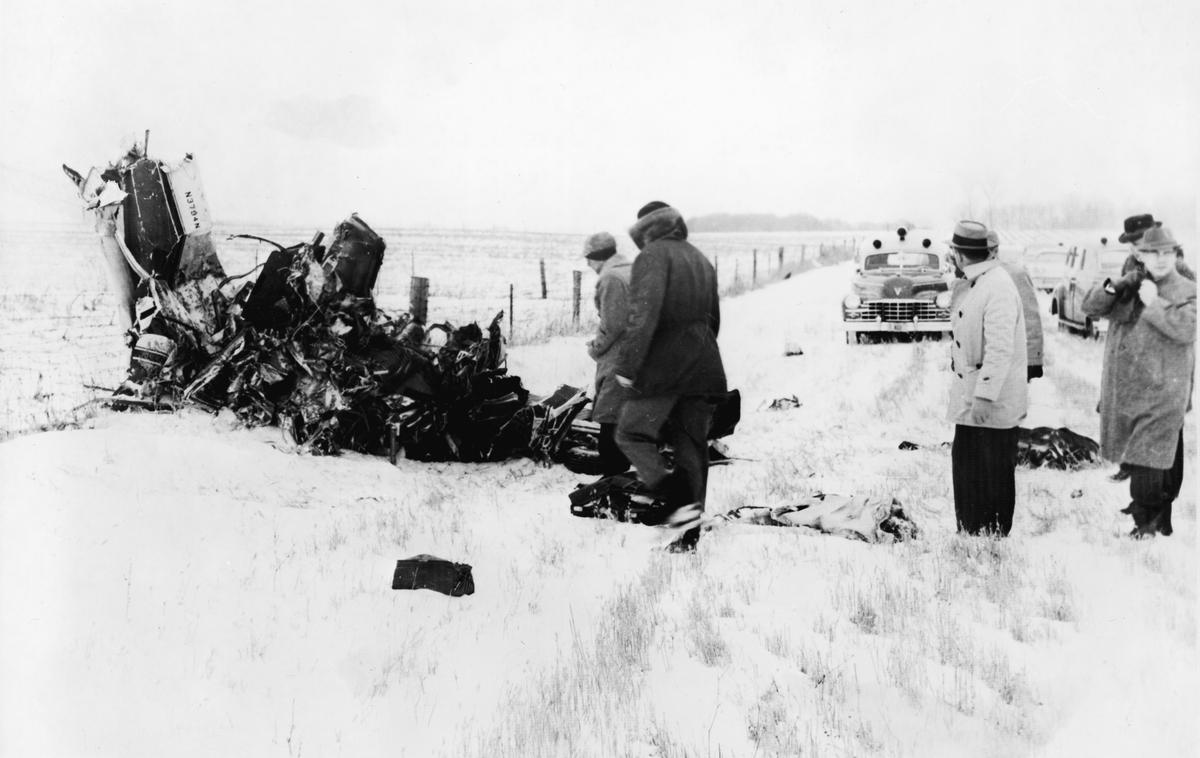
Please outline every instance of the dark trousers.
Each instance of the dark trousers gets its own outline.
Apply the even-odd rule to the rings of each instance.
[[[1131,514],[1138,530],[1148,533],[1158,532],[1169,536],[1173,531],[1171,520],[1173,502],[1181,488],[1184,472],[1183,435],[1181,428],[1173,464],[1170,469],[1157,469],[1143,466],[1127,465],[1130,475]]]
[[[622,407],[615,435],[617,444],[636,470],[640,481],[650,489],[661,492],[668,505],[673,508],[695,502],[703,505],[706,493],[708,464],[707,438],[714,406],[705,397],[669,395],[652,397],[635,397],[626,400]],[[659,449],[660,443],[666,443],[674,449],[674,467],[670,465]]]
[[[952,471],[955,512],[959,531],[970,533],[995,532],[1003,537],[1010,532],[1015,504],[1015,470],[1018,441],[1018,428],[998,429],[956,425],[952,449]]]
[[[598,440],[598,452],[603,474],[608,475],[626,472],[630,467],[630,462],[620,449],[615,440],[616,423],[601,423]]]

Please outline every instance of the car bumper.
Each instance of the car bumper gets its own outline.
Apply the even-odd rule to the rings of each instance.
[[[949,321],[890,322],[867,320],[843,321],[843,331],[857,333],[880,332],[948,332],[952,329]]]

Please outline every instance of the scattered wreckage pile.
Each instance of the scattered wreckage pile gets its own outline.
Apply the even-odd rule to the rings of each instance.
[[[173,165],[152,159],[137,145],[115,163],[84,176],[64,165],[88,209],[94,211],[112,288],[119,300],[131,350],[129,373],[108,401],[115,408],[172,409],[188,403],[212,410],[229,409],[249,426],[278,425],[301,449],[320,455],[346,450],[427,460],[492,461],[523,455],[551,461],[561,455],[588,460],[587,439],[566,443],[571,424],[588,403],[584,392],[566,387],[547,400],[532,402],[519,377],[507,375],[501,311],[488,326],[421,323],[410,314],[391,315],[378,308],[372,295],[387,243],[354,213],[336,226],[328,245],[320,232],[308,242],[287,246],[254,237],[275,247],[263,265],[241,276],[227,276],[211,242],[212,225],[192,157]]]

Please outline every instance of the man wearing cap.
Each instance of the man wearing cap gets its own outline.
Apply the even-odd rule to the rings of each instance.
[[[952,472],[956,519],[959,531],[974,534],[984,533],[1009,534],[1015,505],[1015,472],[1018,438],[1017,425],[1026,416],[1028,371],[1025,323],[1020,295],[1008,272],[991,256],[987,228],[976,221],[959,221],[949,244],[957,266],[962,270],[966,281],[951,309],[952,342],[951,357],[952,381],[949,414],[956,426],[952,449]]]
[[[587,344],[589,356],[596,361],[595,392],[591,420],[599,425],[599,454],[603,475],[626,472],[631,464],[615,443],[615,431],[620,409],[626,390],[617,383],[615,376],[617,358],[628,320],[628,292],[631,270],[631,264],[628,258],[617,252],[615,239],[608,232],[600,232],[589,236],[584,245],[584,254],[590,268],[598,274],[594,301],[600,318],[595,336]]]
[[[669,547],[673,551],[693,551],[701,534],[699,523],[704,507],[708,468],[707,439],[714,406],[710,399],[726,392],[726,379],[717,339],[720,323],[716,271],[702,253],[687,241],[687,228],[679,211],[658,200],[642,207],[629,233],[640,251],[632,265],[630,288],[630,316],[617,364],[618,381],[632,390],[622,407],[616,433],[617,443],[635,467],[641,483],[664,499],[670,512],[664,521],[681,529],[681,536]],[[659,442],[668,442],[675,452],[673,465],[660,454]]]
[[[1179,274],[1175,265],[1175,241],[1166,229],[1151,225],[1135,236],[1137,262],[1144,275],[1136,267],[1117,281],[1107,280],[1093,287],[1084,299],[1083,310],[1094,317],[1109,316],[1099,400],[1101,454],[1106,459],[1119,462],[1130,480],[1131,503],[1124,511],[1134,518],[1133,537],[1172,534],[1171,511],[1183,478],[1183,426],[1185,413],[1189,409],[1194,371],[1194,343],[1196,335],[1196,284]],[[1140,307],[1121,319],[1111,317],[1128,297],[1135,297]]]
[[[1017,288],[1022,304],[1025,327],[1027,354],[1027,381],[1044,376],[1043,365],[1043,346],[1044,338],[1035,286],[1027,270],[1020,263],[999,261],[999,236],[994,230],[988,230],[988,241],[990,257],[998,261],[1012,279]]]

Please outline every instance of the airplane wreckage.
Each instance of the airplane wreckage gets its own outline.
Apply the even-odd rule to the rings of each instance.
[[[548,398],[536,398],[507,370],[501,311],[487,326],[420,323],[411,313],[389,314],[376,306],[372,293],[386,251],[386,241],[355,213],[336,225],[328,242],[320,231],[309,241],[287,246],[251,235],[233,235],[264,241],[274,248],[264,264],[243,275],[227,275],[212,241],[213,227],[195,162],[190,154],[174,164],[150,158],[141,144],[105,168],[93,168],[85,175],[63,165],[88,210],[94,212],[111,288],[116,295],[132,353],[126,378],[105,402],[117,409],[172,409],[189,404],[213,410],[228,408],[249,426],[277,425],[305,452],[333,455],[343,450],[428,461],[493,461],[520,456],[564,464],[581,473],[600,473],[596,426],[586,420],[589,400],[583,391],[565,385]],[[722,411],[715,437],[730,433],[740,414],[740,401],[735,391]]]

